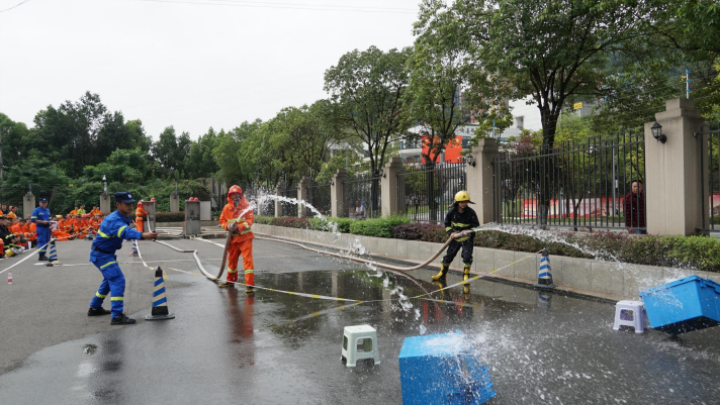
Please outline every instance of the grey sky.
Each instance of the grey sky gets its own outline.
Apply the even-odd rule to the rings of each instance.
[[[416,19],[419,0],[42,0],[32,0],[0,15],[0,110],[14,120],[33,126],[32,119],[37,112],[50,104],[57,106],[66,100],[76,101],[87,90],[98,94],[109,109],[122,111],[126,119],[141,119],[148,134],[156,138],[165,126],[174,125],[177,132],[188,131],[194,140],[210,127],[230,129],[246,120],[269,119],[284,107],[308,104],[328,95],[322,90],[324,70],[337,63],[342,54],[357,48],[363,50],[374,44],[384,50],[412,45],[412,24]],[[18,5],[23,0],[0,0],[0,11]],[[341,11],[317,10],[333,7]]]

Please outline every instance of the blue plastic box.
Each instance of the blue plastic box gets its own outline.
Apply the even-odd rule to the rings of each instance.
[[[403,404],[444,405],[481,405],[496,395],[492,388],[493,384],[489,375],[487,366],[480,364],[476,357],[467,352],[464,335],[457,333],[409,337],[404,340],[399,359]]]
[[[674,334],[682,333],[714,326],[720,325],[720,284],[708,279],[703,279],[697,276],[692,276],[643,291],[639,294],[644,303],[650,324],[655,329]]]

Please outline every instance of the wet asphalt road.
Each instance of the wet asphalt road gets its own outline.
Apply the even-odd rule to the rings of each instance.
[[[127,257],[128,244],[118,256],[128,281],[129,311],[140,321],[136,326],[110,327],[108,318],[86,318],[86,306],[100,279],[96,269],[82,265],[47,269],[28,262],[14,268],[14,285],[0,284],[0,366],[0,404],[143,404],[150,403],[193,404],[197,403],[288,404],[397,404],[402,402],[397,358],[405,336],[462,330],[479,357],[488,364],[498,395],[490,404],[720,404],[720,327],[674,337],[654,331],[643,335],[612,331],[613,304],[554,295],[547,306],[533,290],[482,280],[473,283],[467,297],[459,287],[432,297],[474,305],[465,306],[399,298],[439,288],[428,280],[433,270],[414,271],[411,277],[369,270],[283,244],[259,240],[255,242],[256,284],[280,289],[366,300],[390,300],[332,310],[341,304],[260,290],[250,298],[241,290],[222,290],[200,277],[168,270],[167,290],[170,309],[178,318],[163,322],[146,322],[141,318],[149,313],[153,272],[137,264],[140,259]],[[343,326],[367,323],[377,328],[382,365],[347,368],[339,361]],[[157,244],[142,242],[143,257],[151,264],[197,271],[190,257]],[[209,271],[216,271],[222,248],[200,241],[180,240],[168,242],[180,248],[196,248]],[[68,264],[87,264],[88,243],[78,241],[58,244],[61,259]],[[448,284],[460,279],[451,274]],[[1,271],[11,262],[0,262]],[[35,314],[42,314],[42,321],[35,321]]]

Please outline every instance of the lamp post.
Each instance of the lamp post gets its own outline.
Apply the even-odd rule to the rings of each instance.
[[[107,184],[106,177],[107,176],[103,175],[103,179],[102,179],[104,183],[104,193],[107,194]]]

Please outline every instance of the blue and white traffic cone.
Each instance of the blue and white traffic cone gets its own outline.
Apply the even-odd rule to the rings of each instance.
[[[547,248],[544,248],[541,254],[541,258],[539,267],[539,271],[537,284],[534,285],[535,288],[548,289],[553,289],[557,287],[553,282],[551,271],[551,267],[550,263],[549,254]]]
[[[137,240],[133,240],[132,251],[130,255],[131,256],[139,256],[137,246]]]
[[[55,240],[52,240],[50,244],[48,262],[45,266],[50,267],[61,265],[61,264],[58,260],[56,249],[56,245]]]
[[[167,303],[166,292],[164,284],[163,270],[159,266],[155,273],[153,300],[152,312],[144,318],[147,320],[166,320],[175,318],[174,314],[170,314]]]

